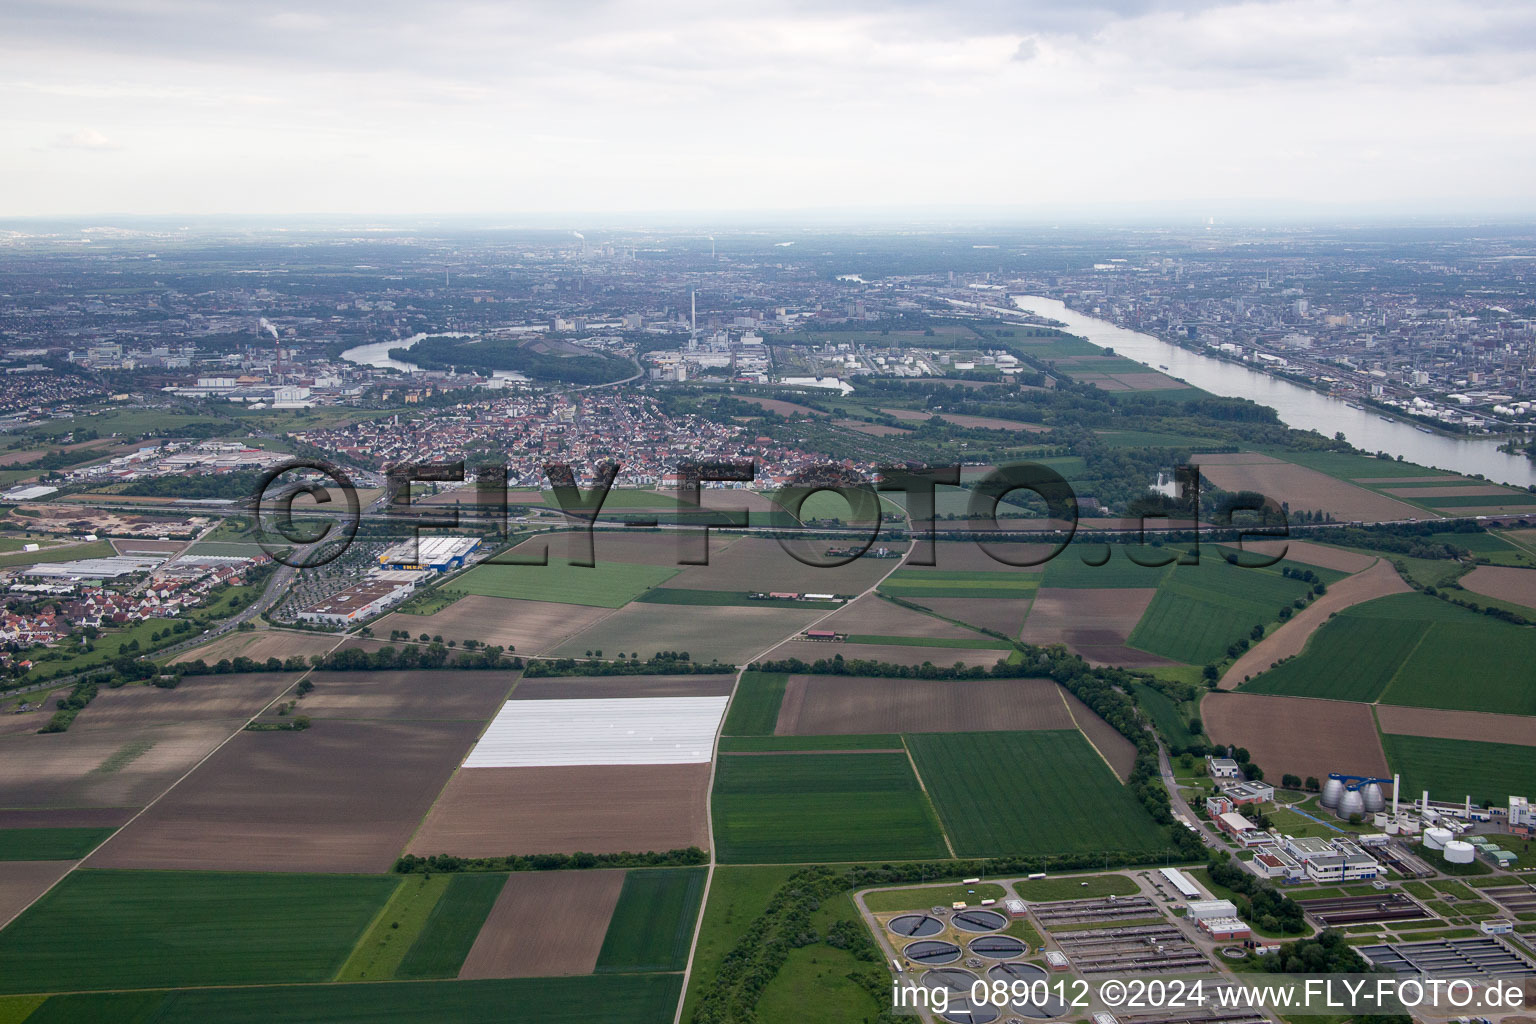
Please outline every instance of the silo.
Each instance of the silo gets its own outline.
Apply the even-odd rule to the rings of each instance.
[[[1337,809],[1344,794],[1344,783],[1336,777],[1330,777],[1324,785],[1320,802],[1323,807],[1331,809]]]
[[[1361,790],[1365,811],[1372,814],[1382,811],[1385,807],[1384,795],[1379,783],[1371,782],[1362,787]]]
[[[1449,830],[1442,828],[1431,828],[1425,831],[1423,841],[1426,848],[1433,850],[1444,850],[1446,846],[1452,839],[1453,835]]]
[[[1356,815],[1363,815],[1365,810],[1363,798],[1358,789],[1347,789],[1341,799],[1336,813],[1342,818],[1349,819]]]
[[[1443,853],[1446,863],[1465,864],[1473,862],[1475,849],[1472,844],[1459,840],[1452,840],[1446,844]]]

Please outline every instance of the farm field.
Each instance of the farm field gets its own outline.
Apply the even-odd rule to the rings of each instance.
[[[754,919],[764,910],[773,894],[798,868],[793,866],[721,866],[716,867],[699,932],[683,1019],[691,1022],[696,1000],[707,985],[713,982],[724,957],[741,938]]]
[[[0,934],[0,993],[58,991],[62,979],[74,990],[326,981],[337,971],[373,917],[397,886],[398,878],[330,875],[77,871],[52,890]]]
[[[1167,659],[1129,648],[1126,642],[1158,592],[1155,588],[1117,589],[1062,588],[1041,588],[1036,594],[1020,635],[1021,640],[1039,645],[1062,643],[1094,665],[1148,666],[1168,663]]]
[[[1480,566],[1458,580],[1463,588],[1474,593],[1536,609],[1536,570],[1523,568],[1500,566]]]
[[[1377,777],[1387,774],[1387,763],[1369,706],[1363,703],[1264,695],[1244,692],[1210,692],[1199,705],[1205,731],[1212,741],[1248,748],[1253,761],[1265,770],[1266,778],[1278,779],[1285,773],[1323,778],[1330,772],[1346,772]]]
[[[461,599],[434,614],[422,615],[392,612],[372,626],[375,635],[386,636],[393,630],[404,630],[413,638],[425,635],[461,642],[471,639],[490,645],[500,646],[524,655],[541,654],[575,633],[610,614],[610,608],[601,606],[473,595]]]
[[[712,553],[708,566],[689,566],[668,581],[668,587],[739,592],[807,592],[851,595],[860,594],[891,569],[894,560],[863,557],[836,567],[812,568],[798,560],[772,539],[745,537],[736,541],[717,553]],[[824,549],[831,542],[819,541],[809,551],[816,557],[824,557]]]
[[[1404,792],[1418,792],[1427,788],[1435,799],[1458,801],[1469,794],[1475,806],[1489,800],[1496,805],[1506,803],[1511,794],[1522,795],[1529,791],[1531,779],[1536,778],[1536,746],[1387,734],[1383,741],[1392,770],[1402,773]]]
[[[982,629],[989,630],[1014,638],[1019,636],[1031,607],[1031,598],[973,598],[928,597],[915,599],[904,598],[938,615]]]
[[[244,719],[102,729],[89,729],[87,721],[94,706],[83,711],[69,732],[47,735],[31,733],[0,736],[0,808],[69,809],[142,807],[166,789],[245,723]],[[48,720],[40,718],[35,729]]]
[[[627,872],[596,963],[598,972],[627,972],[682,971],[686,965],[705,882],[706,870],[702,867],[631,870]]]
[[[399,884],[336,975],[336,981],[386,981],[393,977],[453,878],[450,874],[429,875],[418,874],[401,878]]]
[[[306,657],[328,653],[337,643],[336,637],[283,630],[269,629],[250,632],[230,632],[205,645],[188,650],[170,659],[168,663],[174,665],[202,660],[209,665],[214,665],[222,659],[244,657],[263,662],[272,657],[283,659],[295,656]]]
[[[614,853],[710,846],[706,817],[710,769],[708,763],[673,765],[611,765],[521,768],[465,768],[454,775],[408,845],[408,852],[423,856],[446,853],[468,858],[555,852]]]
[[[888,752],[903,751],[901,736],[897,735],[878,734],[869,735],[781,736],[747,736],[739,737],[721,736],[719,747],[720,753],[772,753],[806,751],[876,750]]]
[[[1536,730],[1530,717],[1480,712],[1450,711],[1380,704],[1374,708],[1382,733],[1531,746],[1536,746]]]
[[[680,975],[616,975],[560,978],[437,982],[421,981],[357,985],[313,985],[199,989],[162,993],[122,993],[53,996],[30,1020],[35,1024],[73,1024],[80,1021],[153,1019],[158,1024],[261,1024],[279,1019],[287,1024],[335,1024],[342,1021],[376,1024],[410,1024],[429,1019],[435,1024],[664,1024],[671,1022],[679,994]]]
[[[773,756],[730,755],[719,757],[713,803],[718,857],[725,863],[757,863],[928,858],[946,856],[946,846],[935,815],[904,754],[873,753],[839,754],[810,753]]]
[[[1207,738],[1204,732],[1197,734],[1190,731],[1188,718],[1180,705],[1167,695],[1145,684],[1135,683],[1130,688],[1138,703],[1147,713],[1153,724],[1172,749],[1205,743]]]
[[[72,861],[48,860],[44,861],[6,861],[0,871],[0,928],[68,872],[73,865]]]
[[[676,568],[598,560],[592,567],[573,566],[552,557],[549,566],[531,565],[480,564],[453,582],[455,588],[476,595],[495,598],[525,600],[604,608],[620,608],[648,589],[659,585],[678,573]],[[452,605],[445,614],[452,614]]]
[[[171,869],[366,872],[386,872],[481,728],[481,722],[357,721],[322,719],[305,731],[242,732],[90,858],[91,866]]]
[[[112,828],[93,828],[43,827],[19,829],[0,828],[0,862],[23,861],[77,861],[116,830]]]
[[[1271,558],[1279,557],[1289,562],[1351,574],[1367,569],[1378,560],[1376,555],[1296,539],[1278,540],[1265,540],[1250,538],[1243,540],[1240,550],[1236,545],[1221,545],[1223,551],[1239,552]]]
[[[768,736],[774,733],[788,682],[789,674],[746,671],[742,675],[731,703],[721,732],[722,736]]]
[[[1071,729],[1075,727],[1058,685],[1049,679],[931,680],[873,677],[793,675],[789,678],[773,732],[781,736],[884,734],[994,730]]]
[[[687,651],[694,661],[707,663],[716,659],[726,664],[740,665],[760,655],[787,636],[801,630],[825,611],[813,608],[699,607],[681,611],[674,606],[637,602],[615,612],[589,628],[574,635],[548,653],[557,657],[583,657],[588,650],[613,653],[638,651],[643,658],[662,650]]]
[[[521,872],[510,874],[458,974],[461,979],[554,976],[590,974],[594,969],[627,873],[621,870]]]
[[[816,628],[852,635],[871,635],[893,637],[932,638],[949,638],[967,640],[984,640],[973,631],[933,616],[898,605],[872,592],[853,601],[819,622]]]
[[[1376,522],[1436,518],[1435,514],[1408,503],[1314,469],[1270,456],[1247,452],[1234,454],[1195,454],[1190,462],[1200,465],[1201,475],[1226,491],[1256,491],[1299,511],[1323,511],[1342,521]]]
[[[509,875],[479,872],[451,874],[446,889],[433,907],[416,938],[396,968],[395,977],[399,979],[444,979],[456,977],[478,937]]]
[[[1303,654],[1244,685],[1243,689],[1259,692],[1325,696],[1420,707],[1528,715],[1536,714],[1536,692],[1528,684],[1529,665],[1536,656],[1536,631],[1516,627],[1416,593],[1385,597],[1348,609],[1319,630]]]
[[[1329,587],[1325,593],[1244,653],[1230,666],[1221,679],[1221,687],[1229,689],[1272,668],[1281,660],[1301,654],[1313,636],[1333,615],[1360,604],[1393,594],[1408,593],[1411,589],[1388,560],[1383,559],[1375,562],[1371,567]]]
[[[908,746],[959,856],[975,856],[1098,851],[1103,850],[1154,851],[1167,845],[1161,830],[1077,730],[1001,733],[922,734],[907,737]]]
[[[697,530],[673,531],[663,529],[638,531],[618,530],[594,530],[591,536],[593,557],[597,563],[610,562],[678,569],[680,552],[702,553],[701,532]],[[586,554],[584,531],[558,530],[536,534],[523,540],[507,551],[498,554],[487,564],[537,563],[547,555],[548,562],[558,565]],[[728,548],[740,541],[741,537],[711,531],[708,556],[712,561]]]
[[[1308,592],[1309,584],[1282,576],[1280,568],[1238,568],[1221,559],[1206,556],[1198,566],[1170,566],[1146,612],[1127,639],[1130,646],[1180,662],[1198,664],[1220,660],[1233,642],[1247,635],[1253,626],[1274,622],[1282,608]]]
[[[498,711],[519,675],[514,671],[467,670],[436,670],[429,672],[392,671],[314,672],[308,678],[315,688],[300,698],[295,712],[316,719],[432,721],[487,721]]]
[[[579,676],[539,677],[521,680],[512,693],[512,700],[586,699],[728,696],[734,686],[734,675],[683,674],[679,675],[612,676],[583,677]]]
[[[920,603],[925,598],[952,598],[1013,599],[1031,597],[1039,586],[1039,574],[1026,572],[951,570],[913,568],[898,570],[880,584],[880,592]]]
[[[88,707],[79,714],[70,730],[111,730],[115,732],[137,728],[197,722],[218,722],[236,725],[243,723],[297,680],[299,673],[254,673],[186,677],[174,690],[139,684],[102,689]]]

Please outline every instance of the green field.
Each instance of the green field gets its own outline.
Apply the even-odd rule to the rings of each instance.
[[[0,933],[0,993],[327,981],[334,975],[399,882],[392,876],[371,876],[90,870],[74,872]]]
[[[446,889],[430,912],[416,940],[405,954],[394,972],[396,978],[407,979],[454,978],[459,971],[506,881],[507,875],[494,873],[454,874]]]
[[[393,978],[404,958],[421,932],[428,918],[447,889],[454,876],[445,874],[433,876],[423,874],[406,876],[352,952],[336,976],[337,981],[381,981]]]
[[[691,1022],[693,1006],[705,986],[713,983],[722,960],[757,917],[763,913],[774,893],[799,868],[786,866],[750,866],[734,867],[721,865],[716,868],[699,933],[683,1020]]]
[[[1314,635],[1301,655],[1242,686],[1253,692],[1322,697],[1445,709],[1536,715],[1536,689],[1530,685],[1530,667],[1536,660],[1536,629],[1517,627],[1417,593],[1378,598],[1337,614]]]
[[[1033,596],[1039,584],[1039,574],[1017,570],[1011,571],[1000,563],[998,571],[977,571],[922,569],[899,569],[880,584],[880,591],[900,598],[946,597],[969,598],[1020,598]]]
[[[978,902],[983,899],[1001,900],[1008,895],[1002,886],[990,883],[958,884],[923,886],[881,890],[865,893],[864,904],[873,913],[912,910],[925,910],[930,907],[951,905],[955,902]]]
[[[727,863],[791,863],[943,857],[948,853],[936,817],[904,754],[884,753],[834,754],[813,753],[755,757],[739,756],[720,758],[712,799],[716,843],[720,861]]]
[[[787,684],[788,674],[748,671],[743,674],[732,699],[722,732],[723,736],[770,736],[774,731]]]
[[[1206,737],[1201,733],[1190,732],[1188,718],[1179,704],[1162,692],[1144,684],[1136,683],[1131,685],[1131,689],[1138,703],[1147,713],[1156,728],[1170,746],[1176,749],[1206,742]]]
[[[1382,737],[1383,747],[1393,771],[1402,773],[1404,792],[1419,792],[1427,788],[1434,799],[1457,801],[1470,794],[1475,805],[1490,801],[1497,805],[1506,804],[1510,795],[1527,795],[1536,779],[1536,747],[1389,734]]]
[[[598,560],[594,567],[571,566],[552,556],[548,566],[481,564],[454,582],[454,588],[474,595],[540,601],[609,608],[619,608],[678,573],[676,568]]]
[[[671,1024],[682,976],[634,974],[551,978],[207,989],[166,993],[150,992],[55,996],[27,1020],[31,1024],[80,1024],[111,1021],[115,1024],[272,1024],[420,1024],[615,1024]]]
[[[1198,566],[1170,566],[1145,614],[1130,635],[1129,645],[1185,663],[1200,664],[1222,660],[1232,642],[1248,635],[1253,626],[1277,621],[1280,609],[1308,593],[1309,584],[1282,576],[1279,565],[1269,568],[1238,568],[1213,552],[1205,552]]]
[[[114,832],[115,828],[64,828],[0,829],[0,861],[75,860],[83,857]]]
[[[906,740],[958,856],[993,856],[1105,851],[1155,851],[1167,845],[1165,836],[1140,803],[1120,781],[1077,730],[912,735]]]
[[[989,637],[961,638],[914,637],[853,634],[847,637],[847,644],[884,645],[955,649],[996,650],[1000,657],[1006,657],[1014,649],[1010,647],[1004,649],[1004,642]],[[848,652],[849,657],[859,657],[857,650]]]
[[[902,750],[902,737],[892,734],[865,735],[783,736],[760,736],[722,737],[718,748],[722,754],[780,751],[855,750]]]
[[[36,552],[15,551],[0,555],[0,567],[19,565],[30,565],[47,562],[71,561],[81,559],[107,557],[114,555],[115,551],[107,540],[95,542],[51,547],[45,546]]]
[[[1097,875],[1056,875],[1043,879],[1027,880],[1015,883],[1013,887],[1020,897],[1030,902],[1040,902],[1073,899],[1131,895],[1140,892],[1136,882],[1130,877],[1120,874],[1101,874]]]
[[[706,879],[706,868],[635,869],[627,872],[596,966],[598,972],[641,972],[680,971],[685,967]]]

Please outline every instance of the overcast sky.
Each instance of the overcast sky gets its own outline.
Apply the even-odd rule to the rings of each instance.
[[[1536,4],[1528,0],[1283,0],[1231,3],[1190,0],[961,0],[957,2],[842,0],[741,4],[655,0],[633,3],[326,0],[283,7],[281,0],[3,0],[0,20],[0,216],[106,213],[437,213],[980,207],[1052,213],[1143,204],[1283,211],[1331,204],[1434,213],[1453,207],[1536,210]]]

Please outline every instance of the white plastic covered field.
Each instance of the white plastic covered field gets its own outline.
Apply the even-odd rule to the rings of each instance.
[[[724,696],[693,697],[528,700],[507,702],[464,762],[465,768],[597,765],[648,765],[702,763],[710,761],[714,736],[729,699]]]

